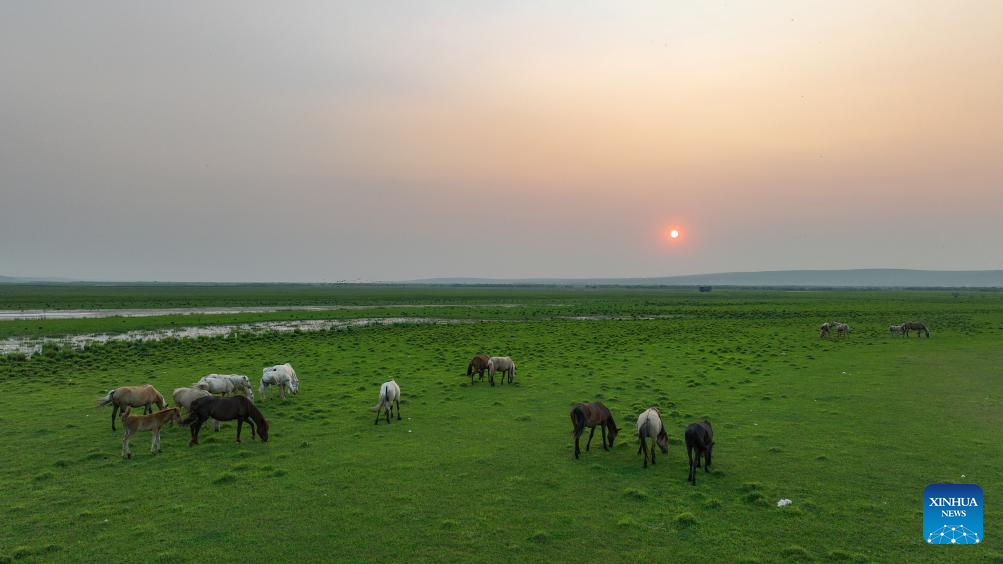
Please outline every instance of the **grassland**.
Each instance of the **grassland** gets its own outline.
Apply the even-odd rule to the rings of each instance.
[[[462,325],[410,326],[109,345],[0,362],[0,492],[0,560],[81,561],[144,557],[159,561],[432,560],[787,561],[791,560],[932,561],[963,553],[966,560],[999,561],[1003,489],[1001,428],[1003,299],[998,293],[874,292],[807,293],[628,290],[516,290],[497,296],[440,295],[450,305],[514,303],[519,307],[449,307],[433,314],[486,320]],[[134,460],[120,459],[120,434],[110,431],[109,412],[93,409],[95,397],[118,384],[151,382],[166,393],[210,371],[259,375],[262,365],[292,361],[300,374],[302,393],[293,399],[258,403],[272,423],[272,441],[234,444],[232,423],[189,450],[186,429],[168,429],[160,456],[146,454],[147,436],[133,444]],[[929,483],[979,483],[986,493],[985,544],[975,547],[931,547],[922,542],[922,489]],[[625,430],[610,453],[598,447],[574,462],[568,413],[574,402],[604,400]],[[681,438],[685,424],[706,415],[716,424],[715,470],[689,487]],[[638,412],[652,403],[661,407],[672,441],[669,453],[645,471],[629,431]],[[462,377],[468,356],[477,351],[511,354],[520,364],[515,386],[492,387]],[[403,421],[374,427],[372,411],[379,383],[392,376],[401,384]],[[935,333],[930,340],[893,338],[884,327],[907,318],[926,319]],[[832,317],[849,322],[856,330],[844,341],[820,341],[811,328]],[[358,305],[430,304],[429,295],[396,295],[383,288]],[[74,328],[66,321],[31,321],[49,332],[115,329],[116,318]],[[17,322],[2,322],[0,330],[15,335]],[[426,308],[413,307],[403,313],[430,316]],[[349,301],[335,292],[323,304]],[[774,505],[781,497],[795,502],[782,510]],[[78,298],[47,297],[58,306]],[[372,316],[365,309],[335,315]],[[153,323],[190,321],[183,315]]]

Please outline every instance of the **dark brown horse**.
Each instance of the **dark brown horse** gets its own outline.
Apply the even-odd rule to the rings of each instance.
[[[612,447],[618,432],[618,428],[609,409],[600,402],[581,403],[572,408],[570,415],[574,427],[573,434],[575,442],[575,459],[579,458],[581,452],[579,440],[586,426],[592,428],[587,442],[586,451],[590,450],[590,445],[596,427],[600,425],[604,451]]]
[[[929,332],[927,326],[923,323],[919,321],[910,321],[902,324],[902,331],[907,338],[909,335],[909,331],[916,331],[918,335],[926,334],[924,335],[929,339]]]
[[[262,442],[266,442],[268,438],[268,422],[254,404],[244,396],[221,397],[213,396],[198,398],[191,403],[189,416],[182,421],[182,425],[191,425],[191,439],[188,446],[198,444],[198,434],[202,424],[210,418],[220,421],[237,420],[237,429],[236,442],[240,443],[242,424],[246,422],[250,426],[253,440],[256,431]]]
[[[479,377],[478,381],[483,381],[484,373],[488,368],[489,355],[480,354],[472,357],[468,364],[467,373],[471,380],[471,385],[473,382],[473,375],[476,371]]]
[[[704,465],[705,472],[710,472],[709,468],[712,460],[712,448],[714,444],[712,427],[709,420],[705,419],[702,422],[690,424],[685,431],[684,435],[689,463],[689,471],[688,480],[692,485],[696,486],[696,469],[701,467],[700,457],[704,457]]]

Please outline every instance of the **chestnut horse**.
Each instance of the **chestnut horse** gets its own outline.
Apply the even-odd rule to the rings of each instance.
[[[476,371],[479,377],[479,381],[483,381],[484,372],[488,369],[488,363],[490,356],[481,354],[472,357],[468,364],[467,372],[467,376],[469,376],[472,384],[473,382],[473,376]]]
[[[253,440],[256,431],[262,442],[266,442],[268,438],[268,422],[254,404],[247,398],[243,396],[220,397],[214,396],[200,397],[191,402],[189,416],[180,423],[184,425],[191,425],[191,439],[188,446],[198,445],[198,435],[202,424],[210,418],[220,421],[237,420],[237,429],[236,442],[240,443],[240,437],[242,426],[245,421],[250,426]]]
[[[612,447],[618,432],[618,428],[609,409],[600,402],[581,403],[572,408],[570,415],[574,428],[572,435],[575,441],[575,458],[578,459],[581,453],[579,440],[586,426],[592,428],[587,442],[586,451],[590,450],[590,445],[596,426],[600,426],[604,450],[608,450],[608,447]]]
[[[114,405],[111,418],[112,430],[116,430],[115,422],[118,412],[129,407],[144,406],[144,414],[151,413],[152,409],[151,405],[156,404],[161,411],[167,406],[163,396],[154,386],[148,384],[141,386],[125,386],[111,390],[107,395],[97,401],[97,409],[110,404]]]
[[[129,407],[125,407],[121,415],[124,432],[122,451],[123,458],[131,458],[132,454],[129,445],[130,437],[137,432],[146,431],[151,431],[153,436],[151,447],[151,453],[155,454],[160,452],[160,430],[164,425],[172,423],[181,424],[180,408],[176,407],[165,409],[149,415],[131,415]]]

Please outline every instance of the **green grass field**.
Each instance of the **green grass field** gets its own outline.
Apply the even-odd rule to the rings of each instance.
[[[992,292],[803,292],[515,289],[492,295],[490,289],[435,289],[435,297],[388,288],[343,295],[332,289],[311,304],[521,304],[510,308],[405,308],[404,315],[482,319],[472,324],[375,327],[342,331],[117,344],[0,361],[4,392],[0,397],[0,560],[91,562],[123,557],[185,562],[518,560],[525,561],[894,561],[1002,561],[1002,460],[1003,294]],[[301,377],[300,396],[257,403],[271,423],[271,441],[234,444],[235,425],[227,423],[218,435],[204,429],[201,446],[187,448],[188,429],[165,430],[162,455],[150,456],[147,433],[133,441],[133,460],[120,459],[121,433],[110,431],[110,409],[94,409],[95,398],[118,385],[151,383],[167,394],[209,372],[249,374],[256,383],[263,366],[291,361]],[[929,483],[977,483],[985,491],[985,544],[966,548],[927,546],[922,540],[922,492]],[[597,399],[609,406],[623,431],[611,452],[595,447],[574,461],[569,411],[574,403]],[[699,475],[696,488],[686,483],[685,424],[706,416],[715,423],[714,472]],[[644,470],[631,429],[640,410],[659,405],[672,442],[669,453]],[[519,364],[515,386],[470,385],[464,374],[468,357],[479,351],[511,355]],[[65,333],[118,330],[112,320],[0,322],[0,335]],[[63,307],[123,307],[110,293],[98,299],[36,288],[30,299],[5,297],[1,302]],[[403,421],[373,426],[378,384],[392,377],[401,385]],[[259,294],[178,298],[202,305],[262,305],[278,291],[267,287]],[[913,317],[929,322],[932,339],[894,338],[885,327]],[[820,341],[813,327],[835,317],[855,328],[847,340]],[[193,321],[188,315],[143,320],[154,327]],[[181,307],[154,291],[141,306]],[[658,319],[562,319],[575,316],[646,317]],[[371,309],[321,315],[372,316]],[[781,497],[794,500],[788,508],[775,507]],[[304,303],[289,289],[286,303]]]

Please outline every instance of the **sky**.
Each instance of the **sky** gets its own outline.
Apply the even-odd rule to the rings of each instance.
[[[730,271],[882,267],[948,269],[1003,268],[1003,72],[1003,1],[909,1],[491,2],[473,0],[428,2],[0,2],[0,275],[68,277],[97,280],[260,281],[402,280],[440,276],[521,277],[638,277]],[[675,241],[664,237],[670,227],[681,233]]]

